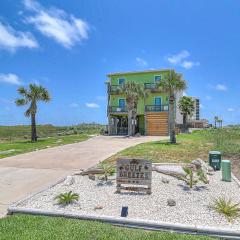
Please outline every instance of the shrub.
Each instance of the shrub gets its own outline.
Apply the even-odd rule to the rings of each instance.
[[[219,199],[215,199],[213,205],[211,206],[214,210],[220,214],[223,214],[227,219],[230,223],[234,218],[236,218],[240,216],[240,209],[239,207],[240,203],[235,203],[230,199],[226,200],[225,198],[217,198]]]
[[[56,200],[58,200],[58,204],[63,205],[67,205],[79,200],[79,195],[76,193],[71,192],[73,191],[68,191],[70,192],[62,193],[60,194],[55,197]]]
[[[210,182],[208,180],[202,169],[198,169],[198,170],[192,167],[186,166],[182,168],[186,174],[186,176],[185,177],[181,177],[181,179],[185,181],[189,186],[191,188],[195,185],[200,181],[206,184]]]
[[[99,165],[100,169],[104,172],[101,174],[100,174],[99,178],[101,178],[106,181],[108,181],[108,177],[114,175],[115,171],[115,169],[113,165],[110,165],[106,163],[101,163],[103,162],[99,163]]]

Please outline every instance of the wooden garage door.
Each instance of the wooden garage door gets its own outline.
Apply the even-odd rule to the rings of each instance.
[[[158,112],[156,113],[147,113],[146,115],[146,119],[147,135],[154,136],[167,136],[168,134],[168,112]]]

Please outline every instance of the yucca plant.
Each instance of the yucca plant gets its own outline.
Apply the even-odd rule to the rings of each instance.
[[[55,197],[56,200],[58,200],[58,204],[63,205],[67,205],[79,200],[79,195],[76,193],[71,192],[73,191],[68,191],[70,192],[62,193],[60,194]]]
[[[212,206],[211,206],[214,210],[220,214],[224,215],[230,223],[234,218],[236,218],[240,216],[240,206],[239,208],[240,203],[235,203],[230,199],[226,200],[225,198],[221,197],[219,198],[214,200],[214,202]]]
[[[108,181],[108,177],[114,175],[115,171],[115,169],[113,165],[110,165],[106,163],[101,163],[103,162],[99,163],[99,165],[100,169],[104,172],[98,176],[100,177],[98,178],[105,180],[103,181]]]
[[[193,168],[186,166],[182,168],[186,174],[186,176],[180,178],[183,180],[188,184],[190,188],[194,188],[192,187],[197,184],[200,181],[206,184],[210,182],[208,180],[202,169],[194,170]]]

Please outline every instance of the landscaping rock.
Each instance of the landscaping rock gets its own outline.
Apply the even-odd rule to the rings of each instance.
[[[94,181],[95,181],[96,178],[95,175],[91,174],[88,175],[89,179],[90,179]]]
[[[94,210],[98,210],[103,209],[103,206],[98,204],[98,206],[97,204],[94,208]]]
[[[176,206],[176,201],[173,199],[168,199],[167,201],[167,205],[170,206]]]
[[[196,159],[191,162],[191,164],[195,165],[197,169],[201,169],[205,172],[204,173],[208,174],[215,171],[214,170],[214,169],[206,163],[206,162],[199,158]]]
[[[161,181],[164,183],[168,184],[169,183],[169,179],[162,177]]]
[[[69,186],[75,183],[75,181],[73,177],[71,176],[67,176],[65,181],[64,182],[64,186]]]

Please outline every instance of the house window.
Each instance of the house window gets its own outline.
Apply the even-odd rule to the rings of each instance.
[[[125,99],[119,99],[119,106],[120,108],[124,108],[125,106]]]
[[[119,81],[119,85],[121,85],[125,84],[125,78],[119,78],[118,83]]]
[[[155,77],[154,75],[154,79],[155,83],[157,83],[161,81],[161,75],[156,75]]]

